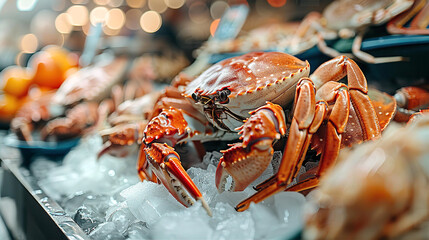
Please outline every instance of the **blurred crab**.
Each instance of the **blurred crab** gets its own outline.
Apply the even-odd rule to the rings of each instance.
[[[233,182],[230,190],[235,191],[243,190],[261,174],[271,161],[273,150],[272,143],[288,133],[287,125],[290,124],[288,137],[278,174],[257,186],[258,192],[237,206],[237,210],[242,211],[249,207],[250,202],[259,202],[275,193],[286,190],[291,181],[295,178],[310,145],[322,154],[317,175],[288,189],[297,191],[315,187],[318,183],[318,178],[335,162],[340,148],[378,137],[395,113],[396,106],[394,98],[381,98],[381,102],[371,101],[367,94],[368,90],[365,77],[355,62],[344,56],[337,57],[323,64],[309,77],[310,67],[308,63],[285,53],[273,52],[266,53],[256,52],[225,60],[214,65],[186,85],[178,88],[183,97],[179,96],[178,100],[164,102],[177,103],[173,106],[165,105],[160,113],[152,118],[145,129],[139,158],[138,171],[141,178],[163,183],[175,198],[185,206],[190,206],[193,202],[192,198],[202,201],[208,212],[210,212],[200,192],[181,165],[179,156],[172,147],[184,141],[241,140],[224,151],[216,173],[216,184],[220,192],[225,190],[226,179],[231,175]],[[348,85],[336,82],[347,76]],[[381,106],[380,110],[375,111],[374,107]]]
[[[318,188],[309,195],[310,201],[306,208],[306,226],[303,239],[425,239],[429,238],[427,225],[429,217],[429,144],[427,140],[429,136],[429,114],[420,113],[405,127],[395,125],[389,126],[381,139],[363,144],[341,153],[338,160],[339,164],[324,176]]]
[[[45,93],[43,96],[25,104],[19,109],[16,115],[12,120],[11,125],[11,130],[17,135],[18,139],[25,141],[30,144],[33,140],[32,132],[38,128],[40,131],[40,139],[44,141],[51,140],[57,141],[77,137],[92,129],[92,127],[96,126],[98,121],[98,104],[93,102],[86,102],[80,103],[66,110],[53,108],[50,104],[54,96],[54,93]]]
[[[400,61],[404,59],[398,56],[392,57],[375,57],[360,50],[363,37],[367,29],[372,25],[380,25],[385,23],[394,17],[408,9],[412,6],[414,0],[385,0],[381,1],[371,0],[335,0],[325,8],[322,14],[315,12],[310,13],[302,22],[295,35],[290,41],[287,50],[292,54],[297,54],[317,45],[322,52],[329,56],[334,57],[341,55],[338,51],[326,45],[325,40],[337,39],[338,37],[348,39],[354,37],[352,49],[353,56],[368,63],[382,63]]]
[[[392,34],[408,34],[429,35],[429,28],[428,30],[429,23],[429,3],[425,0],[415,0],[415,1],[411,8],[392,19],[388,24],[387,27],[388,32]],[[410,21],[409,25],[406,23]]]
[[[114,85],[122,81],[128,60],[123,58],[119,58],[107,63],[95,65],[81,69],[67,78],[58,90],[44,94],[37,99],[22,106],[11,123],[11,130],[15,132],[19,139],[29,142],[33,141],[32,132],[36,129],[40,129],[40,134],[41,140],[62,140],[80,136],[98,125],[108,113],[109,109],[106,102],[100,103],[106,99]]]

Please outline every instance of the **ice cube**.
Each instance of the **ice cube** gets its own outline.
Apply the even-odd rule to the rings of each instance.
[[[95,229],[90,233],[90,237],[94,240],[121,240],[126,238],[116,229],[114,222],[107,222],[101,224]]]
[[[130,224],[126,232],[127,240],[144,240],[151,239],[150,236],[150,229],[148,228],[146,223],[140,221]]]
[[[211,203],[211,207],[214,203],[214,205],[219,202],[222,202],[227,203],[231,206],[234,207],[239,203],[250,196],[256,192],[251,188],[249,187],[244,190],[245,191],[237,192],[230,192],[226,191],[221,193],[221,194],[218,193],[216,194],[212,204]]]
[[[114,223],[119,232],[124,233],[128,228],[130,224],[136,220],[136,219],[127,206],[119,208],[112,213],[107,216],[107,221],[112,222]]]
[[[61,205],[62,205],[66,213],[70,215],[76,211],[80,206],[84,206],[90,208],[99,213],[104,215],[107,210],[110,206],[116,204],[112,200],[109,195],[103,195],[95,194],[91,192],[80,192],[71,196],[62,201]]]
[[[301,193],[293,192],[282,192],[274,195],[274,200],[275,210],[280,220],[284,223],[282,229],[283,235],[287,234],[291,236],[295,235],[303,228],[304,224],[303,213],[304,205],[306,202],[306,198]]]
[[[218,193],[215,183],[215,173],[216,169],[213,165],[209,165],[206,170],[199,168],[190,168],[187,172],[202,194],[207,203],[210,204],[212,200],[213,200]]]
[[[121,192],[121,195],[126,198],[127,204],[130,210],[137,219],[144,222],[148,223],[150,225],[156,222],[160,217],[169,212],[178,211],[184,209],[184,206],[179,203],[167,190],[163,185],[147,181],[145,181],[136,184],[128,188]]]
[[[95,159],[100,146],[102,145],[88,146],[82,143],[96,141],[84,138],[82,142],[66,156],[61,166],[51,169],[44,178],[39,181],[41,188],[51,197],[58,201],[63,196],[74,194],[77,192],[87,192],[89,191],[100,194],[104,194],[119,191],[138,182],[139,180],[135,170],[135,162],[137,157],[124,159],[118,159],[107,155],[99,160]]]
[[[201,163],[194,165],[194,167],[202,168],[203,169],[207,169],[208,166],[211,165],[217,166],[221,157],[222,157],[222,153],[215,151],[211,152],[208,152],[205,154]]]
[[[248,211],[250,211],[252,218],[255,223],[255,238],[258,239],[263,239],[267,238],[267,235],[281,223],[277,216],[275,210],[269,207],[271,206],[263,202],[257,204],[251,203],[251,204]]]
[[[180,211],[173,213],[167,214],[154,224],[152,235],[153,239],[161,239],[166,240],[170,239],[174,240],[181,239],[209,239],[213,232],[208,223],[207,215],[204,211],[200,206],[193,209],[193,210],[190,207],[189,211]],[[193,215],[190,211],[194,211]],[[205,213],[204,217],[201,213]]]
[[[275,195],[274,196],[275,209],[280,219],[289,224],[302,223],[303,221],[302,217],[303,215],[303,207],[306,202],[306,198],[301,193],[293,192],[282,192]]]
[[[104,222],[105,222],[104,217],[105,216],[101,214],[94,211],[83,206],[77,209],[77,211],[73,218],[76,223],[82,228],[82,230],[88,234],[92,231],[100,224]]]
[[[255,225],[250,213],[249,211],[243,212],[236,212],[234,208],[228,204],[224,203],[217,203],[215,208],[213,210],[213,216],[210,221],[210,225],[215,228],[212,239],[254,239],[255,231]]]

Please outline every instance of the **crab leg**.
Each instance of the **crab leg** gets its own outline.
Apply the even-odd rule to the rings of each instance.
[[[355,38],[353,41],[352,49],[352,53],[359,59],[368,63],[376,64],[403,61],[405,60],[405,58],[401,56],[383,57],[375,57],[367,53],[362,51],[361,48],[363,37],[365,33],[365,31],[361,31]]]
[[[318,97],[328,102],[335,102],[330,112],[326,127],[325,142],[322,149],[322,155],[317,174],[308,180],[297,184],[293,189],[299,191],[317,186],[319,177],[334,163],[338,155],[342,141],[341,137],[345,130],[349,118],[350,104],[350,98],[354,103],[353,108],[360,120],[364,130],[361,136],[356,137],[365,140],[380,136],[380,128],[375,112],[367,95],[367,87],[365,77],[354,61],[342,56],[331,60],[320,66],[309,79],[302,79],[298,85],[295,98],[294,115],[291,125],[287,142],[277,176],[257,186],[258,192],[236,206],[237,211],[244,211],[249,207],[251,202],[257,203],[280,191],[284,191],[296,176],[304,158],[312,136],[318,130],[326,116],[326,103],[320,101],[316,104],[315,90],[322,85],[318,92]],[[345,85],[328,81],[337,81],[348,75],[349,91]]]
[[[284,191],[293,178],[298,172],[299,168],[304,158],[312,136],[321,124],[327,112],[327,106],[326,102],[320,102],[316,103],[315,96],[314,86],[310,79],[306,78],[298,82],[295,98],[295,103],[294,116],[290,127],[288,140],[286,146],[283,156],[288,156],[288,161],[283,157],[278,174],[273,178],[271,178],[256,187],[259,191],[255,194],[237,205],[236,210],[239,211],[244,211],[249,207],[251,202],[257,203],[278,192]]]
[[[317,89],[329,81],[340,81],[343,77],[348,76],[348,87],[351,99],[353,102],[357,113],[360,117],[360,119],[364,128],[364,140],[372,139],[380,136],[381,132],[375,111],[367,94],[368,92],[367,81],[361,70],[354,61],[344,56],[340,56],[323,64],[318,68],[315,71],[310,77]]]
[[[413,5],[410,9],[394,18],[388,23],[387,28],[388,32],[392,34],[429,34],[429,30],[426,28],[429,23],[429,3],[425,0],[416,0]],[[409,28],[404,27],[405,24],[414,17],[410,24]]]
[[[410,86],[411,87],[405,87],[400,89],[396,92],[394,96],[396,100],[398,106],[397,111],[395,117],[395,121],[404,122],[408,121],[412,114],[416,113],[416,111],[429,107],[429,91],[422,88]]]
[[[99,134],[103,137],[107,138],[102,148],[97,155],[97,159],[101,158],[101,157],[107,153],[113,156],[121,157],[125,157],[131,152],[136,149],[137,144],[141,144],[143,137],[143,132],[147,124],[146,120],[143,120],[133,123],[124,124],[100,131]]]

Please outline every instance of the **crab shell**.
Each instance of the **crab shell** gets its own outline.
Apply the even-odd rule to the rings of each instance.
[[[187,86],[184,92],[184,96],[192,99],[192,94],[214,98],[222,90],[228,89],[231,93],[228,95],[229,103],[221,103],[215,100],[215,104],[220,108],[227,108],[235,114],[245,118],[250,117],[249,112],[263,105],[268,101],[284,106],[293,100],[296,85],[300,78],[309,76],[310,64],[286,53],[274,52],[254,52],[240,56],[224,60],[212,66],[204,72]],[[244,124],[226,114],[220,116],[223,123],[230,129],[234,129]],[[202,103],[197,103],[201,112],[204,112]]]

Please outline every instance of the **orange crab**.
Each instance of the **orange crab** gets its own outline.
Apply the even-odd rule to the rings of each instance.
[[[276,52],[253,52],[217,63],[178,90],[181,94],[170,94],[173,98],[164,97],[160,108],[159,114],[155,114],[146,127],[139,156],[138,171],[141,178],[163,183],[175,198],[185,206],[193,205],[194,199],[201,200],[208,213],[210,211],[200,192],[182,167],[179,155],[173,150],[176,144],[187,141],[240,140],[224,151],[216,172],[216,185],[220,192],[225,191],[225,183],[228,176],[232,177],[233,183],[230,190],[235,191],[243,190],[263,172],[270,162],[273,154],[273,142],[289,133],[278,173],[255,188],[258,192],[238,205],[235,209],[242,211],[248,208],[251,202],[257,203],[278,192],[286,190],[302,191],[317,186],[319,177],[334,164],[341,148],[379,137],[382,131],[396,113],[396,101],[389,95],[377,92],[370,99],[365,76],[354,61],[344,56],[337,57],[323,64],[309,77],[310,69],[309,63],[287,54]],[[286,188],[296,176],[310,145],[321,154],[319,167],[315,175],[289,188]],[[348,85],[337,82],[347,76]],[[293,113],[291,118],[286,118],[285,111]]]

